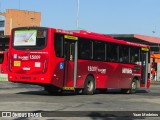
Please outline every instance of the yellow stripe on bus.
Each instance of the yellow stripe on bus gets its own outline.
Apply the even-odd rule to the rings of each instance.
[[[78,40],[78,37],[68,35],[64,35],[64,38],[72,40]]]
[[[147,48],[141,48],[142,51],[149,51],[149,49]]]

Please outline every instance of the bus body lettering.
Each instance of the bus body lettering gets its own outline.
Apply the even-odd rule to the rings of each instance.
[[[132,69],[130,68],[122,68],[122,73],[131,74],[132,74]]]

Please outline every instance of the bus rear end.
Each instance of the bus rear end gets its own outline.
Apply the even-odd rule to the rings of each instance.
[[[16,28],[12,30],[11,41],[10,39],[9,56],[8,62],[9,64],[9,68],[8,77],[9,81],[13,82],[30,83],[37,84],[50,83],[51,77],[49,74],[48,64],[48,60],[49,52],[47,46],[47,42],[48,30],[47,28],[36,28],[32,27],[30,28]]]

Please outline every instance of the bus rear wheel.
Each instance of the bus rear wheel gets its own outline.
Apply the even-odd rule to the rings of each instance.
[[[87,95],[91,95],[94,94],[95,88],[95,81],[93,77],[92,76],[88,76],[85,81],[84,88],[84,89],[83,93]]]

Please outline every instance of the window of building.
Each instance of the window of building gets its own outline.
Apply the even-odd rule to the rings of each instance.
[[[4,28],[5,22],[4,20],[0,20],[0,25],[1,29],[3,26]]]

